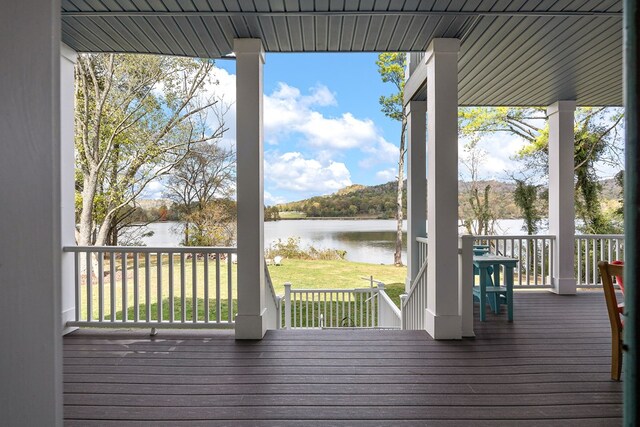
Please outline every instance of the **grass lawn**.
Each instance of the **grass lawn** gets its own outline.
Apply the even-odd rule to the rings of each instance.
[[[406,267],[398,267],[391,265],[383,265],[353,262],[342,260],[307,260],[285,259],[281,266],[269,266],[270,276],[277,294],[281,296],[284,292],[284,283],[289,282],[294,289],[348,289],[369,287],[368,278],[373,275],[374,279],[385,283],[389,295],[399,306],[399,296],[404,290],[404,284],[407,272]],[[363,281],[362,276],[367,279]]]
[[[343,260],[307,260],[285,259],[281,266],[269,266],[270,275],[277,295],[284,295],[284,283],[289,282],[294,289],[348,289],[369,287],[369,282],[361,278],[371,276],[387,285],[387,293],[399,306],[399,296],[404,290],[404,281],[406,274],[406,268],[392,266],[350,262]],[[181,272],[179,256],[174,257],[172,288],[172,296],[169,289],[170,280],[168,257],[164,256],[161,268],[161,288],[163,320],[170,320],[169,306],[173,296],[173,317],[177,320],[182,318],[182,288],[184,287],[185,318],[190,319],[194,295],[192,281],[194,275],[193,262],[190,258],[184,260],[184,276]],[[151,320],[157,320],[158,302],[158,271],[156,258],[151,256],[149,272],[149,301]],[[139,316],[142,321],[146,320],[146,271],[143,257],[140,257],[137,275],[139,310]],[[199,259],[195,266],[196,286],[196,297],[198,308],[198,319],[203,319],[205,293],[204,288],[204,261]],[[121,320],[123,307],[123,287],[121,263],[118,259],[113,286],[116,318]],[[133,261],[129,259],[127,266],[126,298],[128,319],[132,319],[135,293]],[[220,277],[221,317],[226,320],[228,303],[227,264],[224,260],[220,265]],[[209,311],[212,319],[216,319],[216,286],[215,261],[209,261]],[[111,278],[106,273],[103,282],[104,318],[111,318]],[[98,318],[99,292],[98,280],[94,277],[92,281],[92,306],[93,320]],[[237,265],[232,264],[232,302],[235,309],[237,303]],[[83,320],[87,318],[87,288],[84,284],[81,288],[81,311]],[[105,260],[104,271],[109,272],[108,260]]]
[[[306,214],[304,212],[292,211],[285,211],[279,213],[280,219],[299,219],[306,218]]]

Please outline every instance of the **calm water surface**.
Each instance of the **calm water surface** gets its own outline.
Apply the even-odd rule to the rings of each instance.
[[[290,237],[299,237],[301,246],[306,247],[311,245],[319,249],[333,248],[346,251],[346,258],[351,261],[381,264],[392,264],[395,245],[395,234],[396,224],[395,220],[281,220],[265,223],[265,246],[267,247],[281,238],[284,242]],[[181,239],[177,223],[166,222],[150,224],[149,228],[154,232],[153,236],[144,239],[145,245],[166,247],[173,246],[178,246]],[[497,224],[499,230],[497,234],[522,234],[523,220],[499,220]],[[406,264],[406,220],[402,226],[405,233],[404,239],[403,260]]]

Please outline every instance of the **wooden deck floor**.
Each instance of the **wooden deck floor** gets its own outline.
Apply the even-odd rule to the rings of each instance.
[[[447,342],[432,341],[425,332],[365,330],[270,331],[261,342],[236,342],[231,331],[162,331],[152,339],[146,331],[77,331],[64,339],[64,382],[65,426],[163,426],[222,425],[323,426],[328,425],[373,426],[431,425],[436,426],[612,426],[621,425],[622,403],[621,384],[610,380],[610,334],[602,293],[585,293],[574,296],[557,296],[547,293],[517,293],[515,299],[515,322],[509,325],[504,316],[489,315],[487,323],[476,322],[477,339]]]

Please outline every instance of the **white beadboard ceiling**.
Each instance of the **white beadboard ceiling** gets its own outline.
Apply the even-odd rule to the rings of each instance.
[[[547,105],[559,99],[576,100],[579,105],[622,105],[622,2],[618,0],[251,0],[62,0],[62,23],[63,41],[78,52],[129,52],[217,58],[230,54],[234,38],[261,38],[267,52],[341,52],[424,51],[432,38],[451,37],[462,39],[459,60],[459,105]]]

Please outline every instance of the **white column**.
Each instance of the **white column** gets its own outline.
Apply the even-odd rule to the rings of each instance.
[[[265,59],[261,39],[235,39],[234,44],[234,51],[236,55],[236,130],[237,152],[237,197],[238,217],[237,222],[238,274],[238,311],[235,328],[237,339],[261,339],[266,331],[265,310],[264,244],[263,161],[263,66]]]
[[[60,162],[60,1],[24,0],[4,7],[0,16],[0,207],[0,334],[3,343],[0,352],[0,424],[10,426],[62,426],[62,341],[60,320],[61,310]]]
[[[457,121],[458,79],[457,60],[461,42],[457,39],[433,39],[425,56],[427,67],[427,106],[428,142],[427,146],[428,170],[428,251],[427,304],[425,316],[426,331],[435,339],[461,339],[461,317],[459,312],[458,285],[458,152]]]
[[[408,267],[407,271],[406,290],[408,292],[420,268],[416,237],[426,237],[426,192],[427,188],[426,171],[426,117],[427,103],[423,101],[410,101],[407,106],[408,113],[408,143],[407,174],[407,255]]]
[[[74,187],[75,183],[74,172],[75,165],[74,152],[74,68],[77,58],[77,53],[63,43],[60,48],[60,65],[61,131],[61,172],[60,190],[61,204],[61,246],[75,246],[75,194]],[[73,253],[62,253],[61,276],[62,296],[62,323],[63,333],[70,332],[78,328],[66,328],[66,323],[75,319],[75,300],[74,277],[75,273]]]
[[[547,108],[549,124],[549,229],[551,234],[556,236],[553,264],[553,291],[559,294],[576,294],[576,280],[574,270],[575,217],[574,194],[574,116],[576,105],[575,101],[558,101]]]

